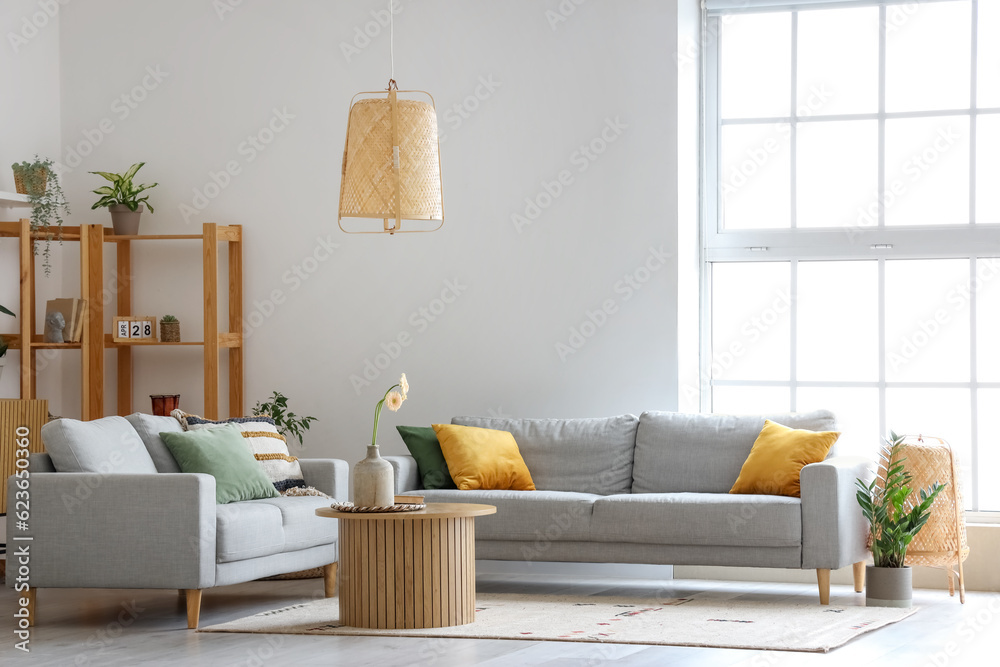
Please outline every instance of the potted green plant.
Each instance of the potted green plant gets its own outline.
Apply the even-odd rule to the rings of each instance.
[[[317,420],[314,416],[299,416],[288,410],[288,398],[279,392],[274,391],[271,398],[267,401],[263,402],[258,401],[254,409],[254,414],[269,416],[275,423],[277,430],[287,438],[291,436],[297,439],[301,448],[303,445],[303,433],[310,428],[310,423]]]
[[[929,519],[932,505],[944,485],[937,482],[919,492],[919,501],[913,498],[912,475],[907,472],[903,455],[904,437],[890,431],[890,437],[885,439],[879,455],[878,467],[871,482],[857,479],[857,500],[871,529],[871,548],[874,564],[867,567],[866,603],[870,606],[910,607],[912,598],[912,570],[904,564],[907,547]]]
[[[168,314],[163,316],[160,321],[160,338],[161,342],[180,342],[180,324],[177,317]]]
[[[132,165],[123,175],[100,171],[89,172],[103,177],[113,185],[96,188],[92,193],[100,195],[100,199],[92,206],[92,210],[102,207],[107,207],[111,213],[113,227],[116,235],[138,235],[139,223],[144,204],[149,207],[150,213],[154,212],[154,208],[148,201],[149,195],[139,196],[143,191],[156,187],[158,183],[134,185],[132,181],[137,172],[145,163],[141,162]]]
[[[43,268],[46,276],[51,274],[51,253],[50,245],[53,238],[61,241],[61,232],[64,218],[70,211],[58,175],[53,169],[53,162],[49,159],[43,159],[36,155],[32,162],[26,161],[12,165],[17,193],[26,195],[31,206],[30,227],[33,234],[41,231],[45,233],[43,252]],[[37,242],[34,246],[37,255]]]
[[[1,378],[6,359],[5,358],[8,348],[8,344],[1,334],[0,337],[0,376]],[[6,314],[16,318],[14,313],[0,304],[0,313]]]

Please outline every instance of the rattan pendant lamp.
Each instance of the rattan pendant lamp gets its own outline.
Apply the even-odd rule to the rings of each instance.
[[[357,93],[351,101],[343,159],[338,221],[341,230],[348,233],[385,234],[428,232],[438,230],[443,224],[443,196],[436,110],[433,97],[425,91],[399,90],[394,79],[392,0],[390,0],[390,79],[386,91]],[[357,228],[345,228],[343,218],[381,219],[383,224],[374,228],[371,224]],[[403,230],[402,220],[438,222],[437,226],[417,225]],[[406,94],[426,95],[430,102],[398,98]]]

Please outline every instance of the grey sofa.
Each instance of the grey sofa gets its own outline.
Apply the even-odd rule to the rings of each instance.
[[[65,454],[33,454],[30,463],[30,508],[27,531],[18,527],[14,510],[7,517],[8,554],[7,585],[12,588],[19,582],[17,548],[30,544],[27,580],[32,625],[35,594],[39,588],[109,588],[176,589],[186,595],[188,628],[197,628],[202,590],[322,566],[326,596],[335,594],[338,522],[316,516],[315,509],[331,504],[326,497],[280,497],[216,505],[215,478],[206,474],[182,474],[157,433],[181,428],[174,418],[138,414],[75,424],[105,426],[107,437],[77,445],[73,451],[92,472],[56,472],[52,458],[66,470]],[[340,500],[347,500],[348,464],[334,459],[299,460],[306,483]],[[8,504],[14,509],[15,477],[8,479]],[[59,422],[50,422],[41,431],[48,447],[47,429],[58,429]],[[30,537],[31,541],[14,541],[13,536]]]
[[[496,505],[497,513],[476,521],[476,558],[502,560],[682,564],[816,569],[821,604],[829,604],[829,571],[853,564],[856,591],[862,590],[866,552],[867,526],[855,499],[855,478],[870,478],[868,459],[832,455],[824,462],[805,466],[801,473],[801,497],[729,494],[766,417],[644,412],[639,418],[629,415],[598,419],[545,420],[457,417],[451,423],[512,432],[535,483],[537,491],[457,490],[422,490],[415,460],[409,456],[387,457],[394,467],[398,494],[419,491],[430,502],[470,502]],[[797,429],[835,430],[835,416],[826,410],[809,413],[772,415],[771,420]]]

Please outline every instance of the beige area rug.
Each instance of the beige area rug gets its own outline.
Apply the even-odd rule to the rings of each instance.
[[[398,630],[372,630],[338,625],[338,599],[333,598],[295,605],[200,629],[205,632],[467,638],[588,642],[827,652],[861,635],[906,618],[917,610],[852,606],[836,606],[690,598],[656,599],[612,597],[550,596],[511,594],[482,594],[477,597],[476,620],[470,625],[441,628]]]

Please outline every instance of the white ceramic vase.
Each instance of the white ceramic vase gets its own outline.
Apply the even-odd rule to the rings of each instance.
[[[391,464],[380,456],[378,445],[368,445],[366,458],[356,464],[353,469],[351,482],[352,490],[352,500],[355,506],[366,507],[388,507],[394,505],[394,477]]]

